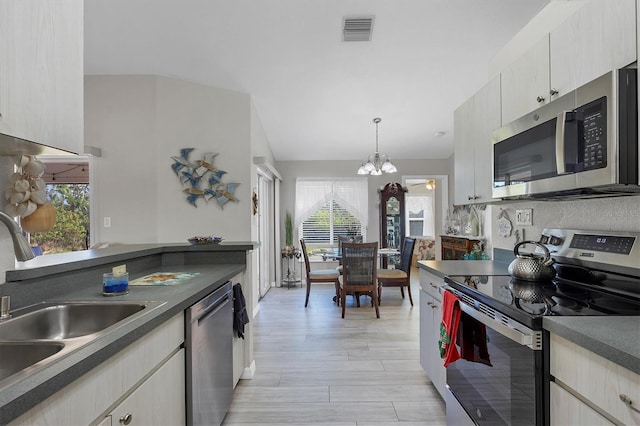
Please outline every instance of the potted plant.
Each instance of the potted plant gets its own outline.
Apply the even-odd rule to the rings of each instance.
[[[293,245],[293,226],[291,214],[287,211],[285,218],[285,245],[282,250],[281,254],[282,258],[291,259],[295,258],[299,260],[301,253],[299,249]],[[295,277],[295,269],[293,272],[289,267],[287,270],[287,278]]]

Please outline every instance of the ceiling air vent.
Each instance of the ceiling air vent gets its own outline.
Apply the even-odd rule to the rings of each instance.
[[[367,17],[356,17],[344,18],[343,25],[343,42],[362,41],[371,41],[371,36],[374,18],[372,15]]]

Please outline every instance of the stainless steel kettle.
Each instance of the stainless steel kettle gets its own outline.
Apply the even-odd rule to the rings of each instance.
[[[511,276],[518,279],[532,281],[547,281],[553,279],[557,273],[553,267],[554,260],[552,259],[549,251],[544,245],[534,241],[522,241],[514,246],[514,253],[516,257],[508,267],[508,271]],[[526,244],[533,244],[543,249],[544,257],[537,254],[519,254],[519,247]]]

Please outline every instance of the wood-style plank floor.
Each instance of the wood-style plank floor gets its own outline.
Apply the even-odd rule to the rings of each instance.
[[[402,299],[398,288],[383,288],[381,318],[377,320],[369,299],[363,296],[361,306],[356,308],[354,299],[348,295],[345,320],[341,318],[340,309],[332,302],[333,284],[313,284],[308,308],[304,308],[305,288],[272,288],[260,302],[260,309],[253,321],[255,344],[256,375],[253,380],[241,380],[236,388],[231,408],[225,419],[224,426],[247,426],[285,424],[290,425],[375,426],[396,425],[409,426],[446,424],[444,403],[419,364],[419,293],[418,270],[412,272],[412,292],[415,306],[411,307],[408,298]]]

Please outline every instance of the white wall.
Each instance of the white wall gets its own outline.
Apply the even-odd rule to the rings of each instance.
[[[123,243],[166,242],[184,242],[188,237],[196,235],[217,235],[226,239],[247,241],[251,239],[251,190],[253,175],[251,165],[251,108],[249,95],[159,76],[85,76],[85,144],[102,149],[102,157],[97,159],[98,174],[92,192],[98,199],[96,240]],[[197,200],[197,208],[188,203],[181,183],[170,167],[173,162],[171,156],[179,156],[181,148],[195,148],[188,159],[199,160],[207,152],[218,153],[213,165],[228,172],[223,177],[223,182],[240,182],[235,194],[240,202],[228,202],[223,209],[214,201]],[[105,228],[102,221],[105,216],[111,217],[111,228]]]
[[[337,160],[335,161],[288,161],[276,162],[276,167],[283,177],[281,196],[281,214],[280,221],[284,224],[284,218],[287,210],[294,216],[295,196],[295,183],[297,177],[357,177],[356,172],[362,162],[355,160]],[[366,236],[366,241],[379,241],[379,215],[378,210],[379,196],[377,191],[386,184],[395,182],[402,183],[402,176],[429,175],[448,175],[450,184],[452,180],[452,160],[401,160],[393,159],[399,171],[395,174],[384,174],[380,176],[368,176],[369,220]],[[442,228],[442,218],[436,217],[436,230],[437,234]],[[284,234],[279,237],[284,245]]]

